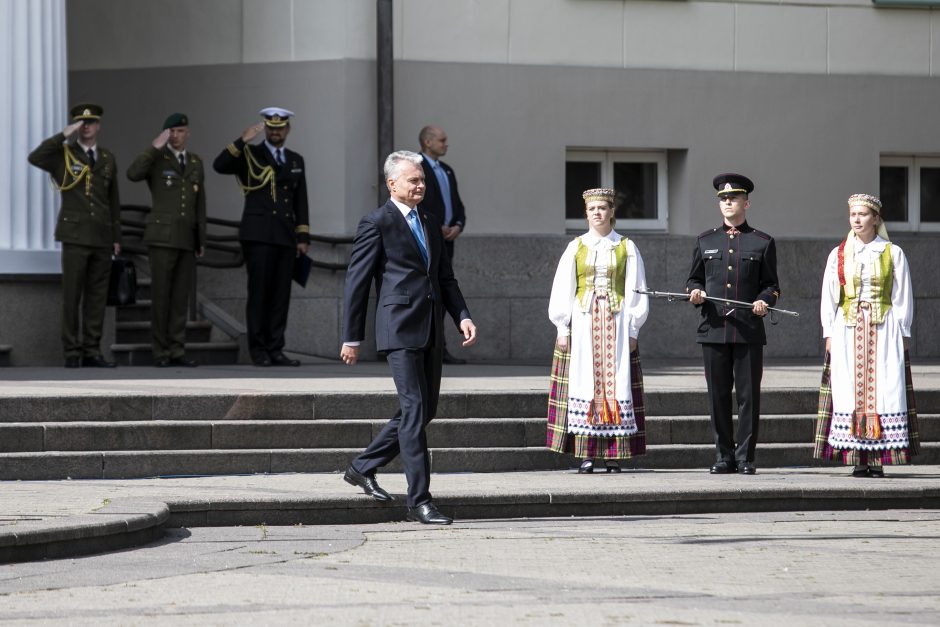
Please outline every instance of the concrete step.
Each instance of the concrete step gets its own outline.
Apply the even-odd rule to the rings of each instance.
[[[131,321],[115,322],[115,334],[116,344],[145,344],[151,341],[151,328],[149,319],[145,321]],[[186,343],[204,343],[210,341],[212,325],[209,321],[200,320],[186,322]]]
[[[149,321],[151,318],[151,300],[139,296],[134,304],[120,306],[115,308],[115,316],[116,322],[137,321]]]
[[[338,391],[310,393],[239,393],[195,394],[158,392],[149,394],[129,393],[121,396],[98,394],[49,396],[31,396],[21,395],[0,397],[0,422],[103,421],[139,420],[195,420],[388,419],[398,409],[398,398],[392,393],[348,392]],[[547,405],[546,393],[536,391],[505,392],[449,392],[441,395],[437,415],[442,418],[545,417]],[[661,391],[647,393],[647,416],[707,416],[707,393]],[[819,393],[811,390],[769,390],[762,394],[763,415],[814,415]],[[923,411],[940,406],[940,389],[917,392],[918,405]],[[302,367],[283,374],[305,376],[306,370]]]
[[[366,446],[384,426],[386,420],[311,420],[145,421],[33,423],[0,423],[0,452],[147,450],[238,449],[313,449]],[[474,418],[452,419],[438,418],[428,428],[429,445],[433,447],[466,448],[495,447],[539,447],[545,444],[546,426],[543,418]],[[652,444],[711,444],[713,440],[708,417],[650,417],[647,421],[647,443]],[[815,416],[764,416],[761,421],[760,444],[812,442],[815,428]],[[940,441],[940,414],[920,416],[919,425],[922,441]]]
[[[185,346],[186,356],[201,365],[224,365],[237,363],[239,347],[237,342],[187,342]],[[141,343],[111,344],[112,356],[119,365],[128,366],[153,366],[152,346],[149,342]]]
[[[175,476],[304,472],[339,472],[362,450],[358,448],[150,451],[0,453],[0,477],[6,480],[90,479],[112,479]],[[573,468],[579,460],[538,447],[504,447],[500,448],[431,448],[431,463],[433,472],[508,472]],[[714,447],[709,444],[695,445],[651,445],[646,455],[621,465],[626,468],[707,468],[714,460]],[[797,444],[765,444],[759,446],[756,463],[759,468],[822,465],[812,459],[812,443]],[[932,442],[921,445],[921,454],[914,459],[919,464],[940,464],[940,444]],[[401,472],[400,464],[397,460],[385,469],[390,472]]]

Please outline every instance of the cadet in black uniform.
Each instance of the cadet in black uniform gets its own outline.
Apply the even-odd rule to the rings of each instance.
[[[717,461],[711,468],[712,474],[755,474],[754,458],[758,434],[763,347],[766,343],[763,318],[779,297],[775,243],[771,236],[755,229],[746,222],[745,215],[754,186],[746,176],[728,173],[716,176],[713,180],[719,199],[719,207],[724,219],[723,224],[700,235],[696,244],[686,289],[693,304],[701,309],[702,321],[698,328],[698,343],[702,344],[711,418],[717,449]],[[705,295],[753,303],[751,309],[703,299]],[[738,413],[737,444],[732,423],[732,386],[736,390]]]
[[[265,121],[248,128],[215,159],[213,166],[218,173],[236,175],[245,198],[239,237],[244,253],[248,278],[246,322],[251,360],[256,366],[298,366],[300,362],[289,358],[282,353],[290,299],[293,268],[296,256],[307,253],[309,242],[308,206],[304,160],[301,155],[283,146],[290,129],[289,117],[294,113],[277,107],[270,107],[260,111]],[[264,129],[267,140],[255,145],[247,144]]]

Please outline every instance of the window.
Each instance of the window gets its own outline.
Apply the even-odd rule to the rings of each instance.
[[[889,230],[893,229],[903,231],[940,231],[940,158],[932,157],[913,157],[883,156],[881,160],[880,175],[880,195],[883,205],[883,215]]]
[[[621,228],[655,230],[665,231],[667,227],[667,152],[593,151],[568,151],[566,160],[565,197],[566,229],[584,230],[586,226],[582,192],[587,189],[599,187],[610,187],[617,191],[617,206],[615,215]]]

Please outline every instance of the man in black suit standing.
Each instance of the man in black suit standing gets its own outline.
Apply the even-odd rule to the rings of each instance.
[[[344,294],[344,326],[341,358],[348,366],[357,363],[360,343],[364,337],[370,287],[375,281],[377,303],[375,321],[377,350],[386,354],[399,397],[400,409],[361,455],[352,461],[343,478],[380,502],[394,499],[376,483],[375,472],[401,454],[408,484],[407,519],[427,524],[450,524],[452,519],[440,513],[434,504],[429,490],[430,464],[425,427],[435,415],[439,395],[443,346],[442,309],[459,325],[467,346],[474,344],[478,335],[452,269],[439,222],[433,214],[415,210],[426,193],[421,155],[408,151],[398,151],[389,155],[384,164],[385,177],[391,198],[386,204],[363,217],[358,227],[348,268]]]
[[[745,218],[754,184],[741,174],[727,173],[713,178],[723,220],[722,225],[699,235],[693,254],[693,260],[686,288],[692,304],[700,308],[702,319],[698,329],[698,341],[702,346],[711,417],[718,459],[709,471],[713,474],[756,474],[754,463],[758,433],[763,348],[766,340],[763,318],[776,303],[780,293],[777,274],[775,242],[771,236],[750,226]],[[731,299],[751,303],[750,308],[706,300],[706,296]],[[735,439],[732,418],[732,387],[737,395],[738,430]]]
[[[244,254],[248,278],[246,321],[249,349],[252,362],[257,366],[299,366],[299,362],[283,354],[295,258],[308,252],[309,243],[308,202],[304,160],[301,155],[285,147],[292,112],[278,107],[269,107],[260,112],[264,121],[248,128],[219,154],[212,165],[217,173],[235,175],[245,196],[244,209],[239,231],[239,238]],[[256,145],[248,144],[264,130],[265,141]]]
[[[419,141],[422,153],[422,166],[426,183],[425,197],[419,204],[419,210],[433,214],[441,224],[441,230],[445,243],[445,247],[452,260],[454,253],[454,242],[464,229],[466,218],[464,206],[459,194],[456,177],[453,168],[448,164],[440,160],[448,151],[448,137],[440,127],[429,125],[422,128],[419,134]],[[462,364],[467,362],[449,353],[445,343],[443,362],[449,364]]]

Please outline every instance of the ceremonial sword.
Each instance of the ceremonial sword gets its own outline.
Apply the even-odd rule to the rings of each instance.
[[[685,300],[690,300],[690,294],[683,293],[663,292],[644,289],[635,289],[634,292],[656,298],[666,298],[668,301]],[[741,306],[750,309],[753,307],[753,303],[704,295],[704,299],[720,304]],[[799,312],[767,306],[768,311],[796,317],[800,316]]]

